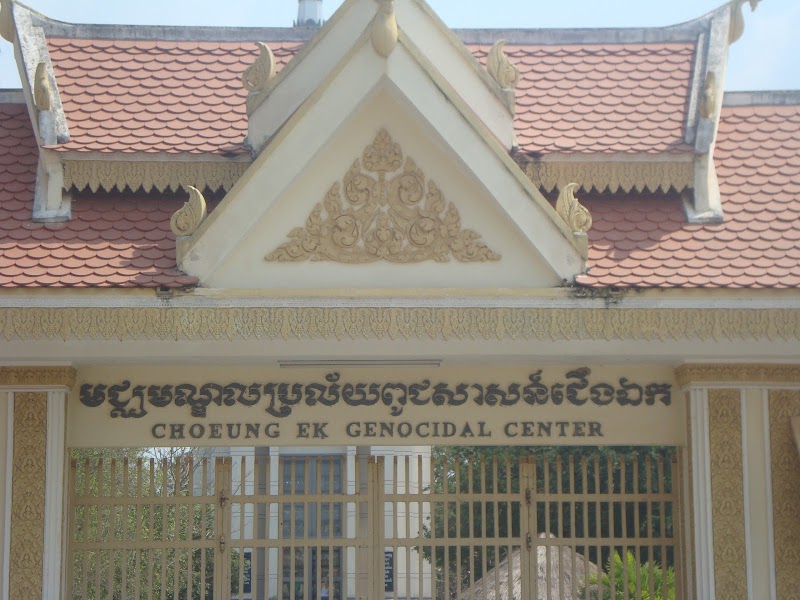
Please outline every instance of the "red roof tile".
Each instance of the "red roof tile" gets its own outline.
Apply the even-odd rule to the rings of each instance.
[[[247,129],[245,106],[246,92],[240,82],[241,74],[254,60],[257,50],[254,44],[219,42],[168,42],[48,38],[48,44],[72,140],[58,149],[65,150],[128,153],[137,153],[239,154],[245,151],[242,145]],[[280,66],[286,63],[298,49],[299,43],[271,44]]]
[[[0,104],[0,288],[19,287],[178,287],[197,284],[196,280],[175,271],[175,241],[169,226],[170,215],[182,204],[176,197],[160,198],[138,195],[113,201],[100,197],[75,199],[72,206],[72,219],[65,223],[44,224],[31,222],[38,153],[27,110],[23,105]],[[131,236],[121,219],[130,214],[147,217],[136,224],[136,234]]]
[[[583,201],[592,213],[595,226],[590,232],[590,272],[578,280],[582,285],[660,288],[676,287],[791,288],[800,287],[800,119],[800,106],[758,106],[724,108],[715,156],[726,220],[720,225],[688,225],[679,196],[604,199],[588,198]]]
[[[520,147],[528,152],[557,153],[663,153],[692,151],[683,141],[685,117],[695,46],[687,43],[563,46],[506,46],[507,55],[520,70],[520,82],[517,89],[516,131]],[[473,48],[474,53],[483,61],[489,47]]]
[[[253,62],[258,51],[253,43],[209,42],[168,42],[48,38],[48,44],[73,141],[58,149],[101,152],[240,153],[247,128],[245,109],[246,93],[240,82],[241,73]],[[569,153],[658,153],[691,151],[683,142],[683,126],[695,46],[687,43],[644,44],[567,46],[506,46],[507,53],[522,73],[517,95],[516,133],[521,147],[526,152]],[[292,58],[302,43],[270,43],[280,68]],[[489,46],[471,46],[471,51],[484,62]]]

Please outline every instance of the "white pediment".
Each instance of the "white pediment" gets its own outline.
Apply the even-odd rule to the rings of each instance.
[[[380,20],[382,5],[390,8],[398,30],[414,45],[430,64],[472,109],[489,130],[508,150],[514,145],[513,109],[509,107],[506,93],[498,85],[457,37],[446,26],[423,0],[346,0],[319,32],[261,93],[250,99],[248,137],[250,143],[258,153],[300,106],[311,98],[324,82],[330,73],[349,60],[351,54],[363,44],[364,38],[370,36],[376,20]]]
[[[366,34],[277,132],[231,192],[192,236],[179,241],[179,266],[187,273],[198,277],[204,287],[266,289],[351,289],[536,288],[557,286],[583,271],[586,251],[510,157],[504,147],[402,30],[397,45],[387,57],[378,54]]]

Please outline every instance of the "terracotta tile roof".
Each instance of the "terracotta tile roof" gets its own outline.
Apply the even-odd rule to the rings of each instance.
[[[49,37],[48,44],[73,141],[57,149],[100,152],[241,153],[247,127],[244,102],[246,94],[240,83],[241,74],[258,54],[254,43],[97,40]],[[506,46],[508,54],[521,71],[516,126],[519,144],[525,152],[570,153],[656,153],[692,151],[682,140],[694,45],[685,43],[566,46]],[[281,68],[303,44],[298,42],[270,43]],[[485,60],[489,47],[473,45],[469,47],[480,60]]]
[[[692,148],[684,143],[684,129],[695,46],[688,43],[651,43],[643,44],[569,46],[565,45],[531,46],[505,46],[506,53],[520,71],[520,81],[517,90],[517,111],[515,125],[520,148],[527,152],[574,154],[579,153],[652,153],[691,152]],[[490,46],[472,46],[471,51],[484,63]]]
[[[103,198],[77,198],[73,204],[73,218],[69,222],[54,224],[33,223],[31,219],[38,158],[38,152],[25,105],[0,105],[0,288],[37,287],[180,287],[197,284],[197,279],[175,272],[175,241],[169,226],[170,216],[182,203],[176,198],[163,199],[137,196],[112,203]]]
[[[580,283],[593,286],[658,287],[800,288],[800,106],[746,106],[724,108],[715,155],[726,221],[719,225],[688,225],[678,197],[590,200],[584,202],[593,214],[595,226],[590,232],[590,275],[579,278]]]
[[[239,154],[245,152],[242,143],[247,131],[245,108],[246,93],[240,82],[241,75],[258,53],[253,43],[98,40],[48,38],[48,44],[71,135],[71,142],[57,149],[117,153],[136,153]],[[281,65],[290,60],[301,43],[278,43],[270,45]]]

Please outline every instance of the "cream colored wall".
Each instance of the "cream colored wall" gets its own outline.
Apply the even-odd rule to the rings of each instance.
[[[410,398],[406,404],[387,406],[382,401],[370,406],[350,406],[342,401],[334,406],[297,404],[290,406],[292,413],[281,418],[266,413],[267,399],[254,406],[209,406],[207,417],[192,417],[190,407],[170,405],[161,409],[145,403],[146,415],[140,418],[112,418],[109,402],[90,409],[79,401],[82,384],[111,386],[128,380],[131,387],[119,397],[121,401],[129,400],[133,386],[190,384],[200,387],[206,383],[226,384],[236,382],[248,385],[255,383],[321,384],[327,386],[326,376],[332,369],[273,369],[194,367],[175,366],[152,368],[87,368],[79,371],[76,392],[71,395],[68,413],[68,446],[211,445],[327,446],[336,445],[431,445],[444,443],[474,445],[683,445],[685,441],[685,407],[675,388],[670,406],[658,401],[654,405],[622,406],[615,402],[603,407],[590,402],[579,406],[564,399],[562,404],[530,405],[521,400],[510,406],[481,406],[471,400],[459,406],[425,404],[416,407]],[[399,382],[408,385],[428,380],[430,389],[441,381],[454,389],[460,383],[488,386],[493,383],[504,389],[514,382],[521,388],[530,383],[529,375],[536,370],[523,367],[486,366],[429,368],[343,368],[338,383],[340,391],[346,384]],[[589,386],[606,383],[619,387],[621,377],[643,386],[652,383],[673,383],[672,368],[644,365],[610,366],[595,365],[589,378]],[[432,424],[422,431],[433,435],[425,437],[413,433],[408,437],[368,435],[368,423],[454,423],[459,433],[451,437],[435,437]],[[229,438],[225,435],[211,440],[209,426],[213,424],[258,423],[262,428],[259,438]],[[564,376],[575,366],[547,366],[542,376],[543,384],[574,382]],[[324,438],[300,437],[301,423],[327,422]],[[566,426],[553,425],[550,436],[537,434],[536,426],[525,435],[525,422],[566,422]],[[184,425],[184,438],[170,439],[167,429],[171,424]],[[205,433],[196,439],[190,438],[186,429],[193,424],[203,425]],[[269,423],[281,433],[279,437],[266,439],[263,428]],[[361,432],[358,436],[347,436],[348,423],[356,423]],[[598,423],[602,436],[591,435],[591,423]],[[156,432],[165,438],[153,438],[153,426],[163,424]],[[481,425],[491,436],[480,436]],[[510,437],[503,430],[512,422]],[[463,434],[467,424],[474,436]],[[139,407],[139,402],[132,402],[127,408]],[[580,396],[585,399],[589,393],[585,389]],[[390,407],[401,413],[392,416]]]
[[[310,169],[305,170],[287,189],[207,281],[208,287],[293,289],[314,288],[496,288],[551,287],[561,283],[502,208],[448,151],[442,141],[433,136],[413,110],[383,90],[373,96],[358,112],[341,126],[330,142],[317,152]],[[490,248],[503,257],[499,262],[463,263],[453,259],[445,263],[431,261],[409,264],[397,264],[381,261],[369,265],[347,264],[336,262],[267,262],[264,257],[288,239],[287,235],[294,227],[303,227],[314,206],[323,201],[332,184],[340,182],[381,128],[385,129],[424,173],[427,179],[435,181],[447,201],[455,205],[460,214],[463,228],[475,230]],[[241,195],[257,195],[264,192],[256,186],[249,186]],[[248,202],[247,198],[239,197],[236,202]]]

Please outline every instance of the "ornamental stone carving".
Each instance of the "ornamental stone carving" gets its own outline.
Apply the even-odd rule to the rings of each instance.
[[[0,0],[0,36],[12,43],[15,41],[15,27],[12,13],[13,5],[13,0]]]
[[[162,161],[74,160],[64,160],[64,189],[69,190],[75,187],[79,192],[89,188],[94,193],[101,189],[107,191],[122,190],[127,187],[135,191],[142,190],[148,193],[154,189],[160,192],[168,190],[189,189],[183,182],[192,181],[198,189],[224,190],[229,191],[249,166],[251,162],[239,162]]]
[[[385,129],[381,130],[371,145],[364,150],[361,161],[356,160],[340,184],[334,183],[323,202],[316,205],[307,219],[304,227],[295,229],[288,234],[290,239],[264,258],[268,261],[282,262],[305,261],[329,261],[345,263],[370,263],[382,260],[397,263],[414,263],[426,261],[448,262],[453,258],[462,262],[499,261],[501,256],[488,248],[476,231],[462,228],[459,212],[452,203],[448,203],[435,183],[428,179],[409,156],[404,159],[400,145],[394,142]]]
[[[242,83],[245,89],[251,92],[258,92],[265,89],[271,79],[275,77],[276,71],[276,60],[272,51],[266,43],[256,42],[259,49],[259,55],[253,64],[246,69],[242,76]]]
[[[800,523],[797,506],[800,490],[800,457],[794,450],[794,443],[791,428],[791,418],[800,416],[800,390],[769,390],[769,426],[772,467],[772,486],[775,565],[777,598],[792,598],[796,596],[797,588],[797,567],[800,562]]]
[[[77,372],[71,367],[24,366],[23,366],[0,367],[0,386],[17,387],[23,387],[61,386],[70,388],[74,386]]]
[[[500,40],[493,45],[488,54],[486,67],[488,72],[497,83],[506,95],[509,107],[514,113],[516,100],[515,95],[515,90],[518,84],[520,75],[518,68],[510,61],[504,51],[504,47],[508,41]]]
[[[800,342],[800,311],[787,309],[642,309],[624,310],[560,308],[459,307],[297,306],[287,305],[278,307],[233,307],[229,308],[147,307],[0,308],[0,339],[11,340],[304,340],[313,339],[336,340],[520,340],[557,341],[561,340],[724,341],[780,340]],[[675,373],[680,384],[697,380],[681,368]]]
[[[9,576],[9,598],[41,598],[42,586],[45,504],[47,393],[16,393],[14,400],[13,481],[11,508],[11,530]]]
[[[207,214],[206,202],[201,192],[196,188],[189,186],[189,198],[185,204],[174,213],[170,221],[170,226],[173,233],[178,237],[184,237],[192,235],[197,229],[205,218]]]
[[[52,106],[52,90],[50,80],[47,71],[47,67],[46,63],[42,62],[37,65],[35,73],[33,94],[34,96],[34,103],[40,111],[49,111]]]
[[[378,11],[372,22],[371,29],[371,41],[376,52],[381,56],[385,58],[389,56],[397,44],[399,35],[394,6],[394,0],[378,0],[379,6]]]
[[[692,161],[678,162],[647,162],[624,160],[602,162],[554,161],[533,160],[519,152],[514,158],[535,186],[547,192],[551,192],[557,188],[562,189],[572,181],[581,181],[581,191],[589,193],[594,189],[600,191],[607,189],[613,194],[621,190],[626,193],[633,191],[642,192],[647,190],[667,192],[672,188],[682,191],[693,185],[693,165]]]
[[[704,85],[700,110],[702,118],[707,119],[711,118],[714,114],[717,102],[718,86],[717,79],[715,74],[713,71],[708,73]]]
[[[741,566],[746,564],[745,549],[745,522],[744,513],[742,435],[739,390],[711,390],[709,394],[709,438],[711,473],[712,509],[715,579],[718,598],[747,598],[747,572]]]
[[[743,13],[744,4],[749,2],[751,11],[755,11],[761,0],[734,0],[731,4],[731,17],[729,35],[729,43],[732,44],[739,40],[743,35],[745,27],[745,21]]]
[[[592,227],[592,218],[588,210],[579,203],[574,193],[580,186],[575,183],[569,183],[561,192],[556,204],[556,210],[559,215],[573,232],[578,233],[585,233]]]
[[[689,364],[678,367],[675,371],[676,382],[680,387],[695,384],[729,383],[740,384],[748,383],[765,384],[800,384],[800,366],[776,364],[712,364]]]

